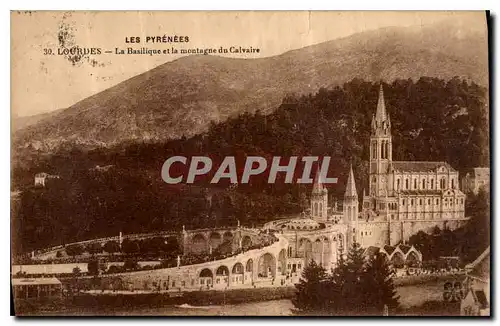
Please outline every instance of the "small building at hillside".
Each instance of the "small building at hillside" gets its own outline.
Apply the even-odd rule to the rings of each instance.
[[[490,246],[474,261],[466,266],[465,294],[464,298],[461,302],[461,315],[470,316],[490,316]]]
[[[34,185],[36,186],[45,187],[47,183],[47,180],[52,179],[60,179],[60,176],[58,175],[53,175],[43,172],[41,173],[39,173],[35,174],[34,181]]]
[[[15,300],[16,299],[30,299],[53,298],[53,299],[62,297],[62,283],[56,278],[12,278],[12,287]]]
[[[477,194],[481,188],[485,190],[489,192],[490,182],[490,168],[486,167],[476,167],[467,172],[462,179],[462,188],[465,193],[471,192]]]

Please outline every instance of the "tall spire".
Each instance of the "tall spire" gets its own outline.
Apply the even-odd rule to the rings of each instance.
[[[353,197],[357,198],[357,193],[355,183],[354,175],[352,167],[352,163],[350,166],[350,170],[346,186],[346,189],[344,197],[349,197],[353,198]]]
[[[387,117],[386,109],[385,105],[383,89],[382,83],[381,82],[380,87],[378,100],[375,120],[379,123],[385,121],[386,121]]]

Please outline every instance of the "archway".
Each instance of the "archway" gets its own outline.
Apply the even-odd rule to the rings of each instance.
[[[343,252],[345,249],[346,244],[345,244],[343,235],[339,233],[337,236],[337,247],[339,251]]]
[[[398,268],[402,268],[404,265],[405,261],[402,253],[398,251],[396,252],[394,252],[392,257],[390,261],[394,267]]]
[[[245,267],[245,273],[244,278],[246,283],[249,280],[253,282],[254,273],[253,272],[253,261],[254,260],[250,259],[246,262]]]
[[[299,250],[298,255],[299,257],[304,258],[305,266],[309,265],[313,258],[312,243],[309,239],[304,238],[299,240]]]
[[[223,235],[223,242],[229,241],[227,242],[232,242],[234,236],[233,235],[230,231],[226,231]]]
[[[248,272],[253,272],[253,260],[251,259],[249,259],[246,264],[246,266],[245,271]]]
[[[244,272],[244,268],[242,264],[238,262],[233,266],[231,274],[231,279],[232,283],[237,284],[243,284],[244,280],[243,276]]]
[[[322,266],[326,268],[329,268],[332,260],[332,251],[331,244],[328,238],[324,237],[322,241],[323,248],[322,261]]]
[[[207,241],[203,234],[195,234],[192,239],[192,243],[191,250],[193,253],[198,254],[206,251],[207,249]]]
[[[278,273],[282,275],[286,275],[287,270],[286,265],[287,267],[287,260],[286,249],[282,249],[279,254],[278,259]]]
[[[250,236],[247,235],[242,238],[242,247],[244,250],[248,250],[252,245],[252,241]]]
[[[410,251],[407,255],[406,259],[406,263],[408,267],[416,267],[418,266],[420,262],[418,257],[416,253],[412,251]]]
[[[216,273],[215,286],[221,287],[222,286],[227,286],[229,282],[229,270],[227,266],[223,265],[222,265],[217,268]]]
[[[274,278],[276,275],[276,261],[275,257],[271,254],[267,253],[262,255],[259,259],[258,268],[258,277],[261,278]]]
[[[216,271],[216,275],[219,276],[228,276],[229,274],[229,269],[224,265],[222,265],[218,267]]]
[[[199,278],[199,282],[200,286],[205,286],[208,288],[212,286],[213,284],[213,274],[211,270],[207,268],[204,268],[200,273]]]
[[[323,253],[322,255],[323,246],[323,242],[319,239],[318,239],[312,243],[312,258],[318,265],[322,265],[323,263],[322,258],[323,260]]]
[[[212,232],[209,239],[212,250],[214,250],[218,248],[222,242],[222,239],[220,234],[216,232]]]

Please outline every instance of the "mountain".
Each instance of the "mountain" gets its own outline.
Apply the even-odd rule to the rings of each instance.
[[[23,129],[27,127],[35,124],[45,119],[49,118],[58,114],[65,109],[59,109],[53,111],[34,115],[28,116],[13,116],[12,119],[12,129],[14,132],[18,130]]]
[[[374,81],[416,78],[427,76],[448,79],[457,76],[469,79],[488,87],[487,37],[485,31],[475,31],[452,21],[421,27],[392,27],[369,31],[288,52],[277,56],[258,59],[239,59],[214,56],[188,56],[162,65],[85,99],[68,108],[42,118],[14,133],[14,147],[21,148],[32,147],[44,150],[55,148],[63,144],[76,144],[89,147],[106,146],[128,141],[159,141],[197,134],[206,130],[211,121],[219,122],[245,111],[269,113],[278,106],[286,95],[312,93],[323,87],[330,88],[356,78]]]

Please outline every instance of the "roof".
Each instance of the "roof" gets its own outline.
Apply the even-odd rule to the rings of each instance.
[[[468,275],[484,280],[488,280],[490,276],[490,247],[488,246],[484,252],[474,261],[465,267]]]
[[[356,189],[354,176],[352,166],[351,164],[347,182],[345,194],[345,197],[357,197],[357,193]]]
[[[398,192],[402,195],[438,195],[440,196],[442,192],[441,190],[403,190]]]
[[[326,191],[326,189],[323,185],[322,181],[320,177],[320,165],[318,164],[315,175],[313,183],[313,193],[321,193],[324,191]]]
[[[395,249],[396,248],[388,245],[386,245],[385,244],[384,249],[389,255],[392,254],[392,253]]]
[[[380,248],[379,247],[371,246],[367,248],[364,253],[366,257],[367,256],[373,256],[377,254],[380,250]]]
[[[446,162],[439,162],[417,161],[393,161],[391,166],[394,171],[407,172],[427,172],[434,171],[441,166],[446,167],[450,171],[457,171],[453,167]]]
[[[473,291],[474,296],[476,301],[479,303],[480,307],[480,309],[486,309],[488,306],[488,300],[484,291],[482,290],[475,290],[477,291]]]
[[[401,244],[397,247],[399,247],[401,251],[405,254],[411,249],[411,246]]]
[[[380,84],[379,95],[377,105],[376,114],[375,118],[377,122],[381,122],[386,121],[387,117],[386,109],[385,104],[384,97],[383,88],[382,84]]]
[[[306,218],[300,218],[296,219],[292,219],[282,224],[281,228],[287,227],[288,229],[307,230],[318,229],[322,227],[319,223],[312,219]]]
[[[14,286],[29,285],[58,285],[62,283],[56,278],[12,278],[12,285]]]

